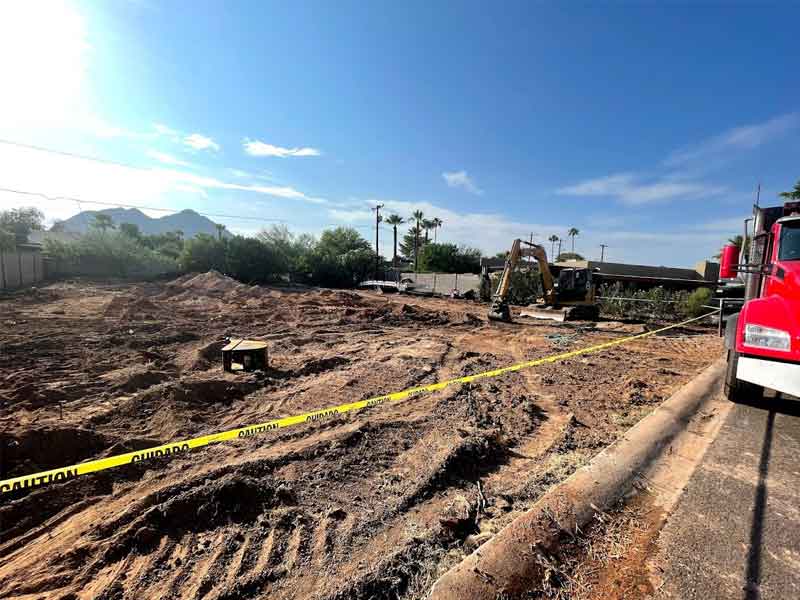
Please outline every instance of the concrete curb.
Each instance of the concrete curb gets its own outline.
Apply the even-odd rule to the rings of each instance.
[[[501,530],[490,540],[442,576],[434,585],[429,600],[494,600],[499,597],[512,598],[524,595],[543,574],[542,557],[556,550],[562,537],[590,523],[597,511],[608,508],[629,491],[637,475],[654,462],[684,428],[705,399],[720,388],[725,366],[724,360],[720,359],[710,366],[633,427],[622,437],[565,481],[546,493],[531,509]]]

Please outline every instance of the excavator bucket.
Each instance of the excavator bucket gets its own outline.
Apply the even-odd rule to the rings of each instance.
[[[488,318],[495,321],[510,322],[512,321],[510,311],[508,304],[502,303],[494,303],[491,307],[488,313]]]
[[[541,319],[553,320],[559,322],[578,320],[596,321],[599,317],[599,307],[596,305],[584,305],[579,305],[558,307],[544,306],[534,306],[528,307],[520,311],[519,316]]]
[[[568,317],[568,310],[563,307],[559,308],[547,307],[529,307],[520,311],[519,316],[538,319],[551,320],[559,322],[564,322]]]

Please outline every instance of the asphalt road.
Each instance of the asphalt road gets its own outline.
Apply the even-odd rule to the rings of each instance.
[[[655,594],[658,598],[715,600],[720,599],[758,600],[800,598],[800,401],[763,398],[746,405],[741,404],[734,406],[692,477],[676,507],[663,527],[659,540],[663,587]]]

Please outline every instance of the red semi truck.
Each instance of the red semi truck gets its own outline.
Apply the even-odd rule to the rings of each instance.
[[[733,401],[756,401],[763,397],[764,388],[771,389],[782,394],[800,397],[800,202],[788,202],[781,207],[754,207],[752,235],[742,240],[749,243],[749,252],[740,259],[729,250],[722,255],[721,271],[726,271],[726,262],[739,262],[733,267],[744,280],[744,302],[741,311],[728,317],[725,328],[725,346],[727,350],[726,395]]]

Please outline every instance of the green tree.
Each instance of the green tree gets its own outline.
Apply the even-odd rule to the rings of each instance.
[[[211,235],[207,234],[199,234],[186,241],[180,256],[180,262],[184,270],[191,272],[205,272],[213,269],[221,272],[225,272],[226,262],[226,250],[224,241],[215,238]]]
[[[559,238],[557,235],[553,234],[548,239],[551,243],[551,251],[550,256],[553,257],[555,253],[555,243],[559,242]]]
[[[788,200],[800,200],[800,180],[795,184],[793,189],[790,191],[780,192],[779,196]]]
[[[143,245],[169,257],[177,259],[181,256],[184,248],[184,236],[183,232],[178,230],[153,235],[143,236],[139,239]]]
[[[422,271],[453,273],[480,273],[481,250],[456,245],[451,243],[429,243],[424,245],[420,252],[420,267]]]
[[[425,232],[425,242],[426,244],[430,242],[430,238],[429,233],[431,230],[435,229],[435,225],[433,220],[425,219],[422,222],[422,227]]]
[[[744,257],[748,254],[749,250],[750,241],[749,237],[744,243],[744,248],[742,247],[744,239],[742,235],[736,235],[727,239],[727,244],[731,244],[735,246],[739,249],[740,255],[740,262],[744,262]],[[718,260],[721,258],[721,251],[712,257]]]
[[[567,234],[571,239],[571,252],[574,253],[574,251],[575,237],[579,235],[580,231],[576,228],[572,227],[573,228],[570,228]]]
[[[285,225],[274,225],[267,229],[261,230],[257,236],[261,241],[273,249],[280,264],[285,266],[291,280],[296,281],[307,279],[311,271],[309,259],[316,243],[314,237],[309,234],[293,235]]]
[[[92,221],[90,225],[93,228],[102,232],[105,232],[109,229],[114,229],[115,227],[113,220],[110,216],[104,213],[95,213]]]
[[[434,242],[438,241],[437,240],[437,233],[438,229],[442,227],[443,223],[443,222],[440,218],[436,217],[432,220],[434,227]]]
[[[226,228],[225,225],[221,224],[215,224],[215,227],[217,231],[217,236],[219,241],[220,240],[221,241],[223,237],[223,233],[224,233]]]
[[[390,214],[386,220],[386,223],[392,226],[393,230],[393,259],[392,263],[393,267],[397,268],[397,250],[398,246],[397,237],[397,226],[401,225],[405,222],[403,218],[396,214]]]
[[[416,224],[408,229],[399,245],[400,253],[406,260],[413,262],[415,257],[415,250],[417,247],[417,243],[419,243],[420,249],[424,246],[424,238],[420,238],[421,232],[417,229]]]
[[[119,232],[124,235],[128,237],[137,241],[141,241],[142,235],[139,228],[136,224],[126,223],[128,222],[119,224]]]
[[[237,235],[223,242],[225,247],[225,273],[245,283],[263,283],[277,281],[287,270],[287,266],[276,251],[270,246],[257,239]]]
[[[17,242],[16,235],[12,232],[4,229],[0,229],[0,251],[9,251],[14,250]]]
[[[44,216],[41,211],[33,207],[24,207],[0,212],[0,231],[4,231],[14,237],[15,243],[25,243],[31,231],[43,229],[43,224]]]
[[[312,281],[316,284],[332,287],[354,287],[364,280],[374,267],[375,261],[375,254],[368,243],[355,229],[346,227],[338,227],[331,230],[324,231],[320,237],[311,254]]]

